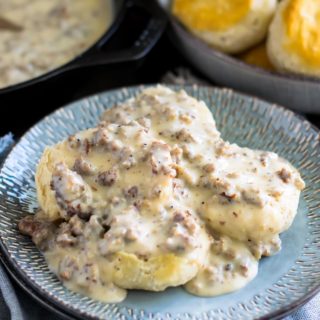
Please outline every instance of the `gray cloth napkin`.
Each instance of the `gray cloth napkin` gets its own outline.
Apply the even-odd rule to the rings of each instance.
[[[29,296],[10,279],[0,261],[0,320],[44,320],[42,319],[51,320],[61,320],[60,318],[46,310]],[[320,320],[320,293],[315,298],[290,316],[286,317],[285,320]],[[0,138],[0,165],[11,148],[14,143],[12,133]],[[194,83],[196,78],[191,75],[189,71],[183,71],[183,76],[179,75],[179,84],[184,84],[185,82],[186,74],[188,79],[192,79]],[[166,82],[173,82],[176,76],[172,73],[167,76]]]

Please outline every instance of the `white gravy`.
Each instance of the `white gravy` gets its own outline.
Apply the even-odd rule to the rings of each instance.
[[[297,170],[286,161],[274,153],[252,150],[228,143],[221,138],[211,114],[204,103],[190,97],[184,91],[174,92],[167,88],[159,86],[145,90],[136,98],[106,111],[99,126],[79,133],[53,147],[47,148],[40,162],[36,176],[39,203],[43,211],[20,223],[20,230],[32,236],[35,243],[42,249],[50,267],[67,287],[96,299],[108,302],[121,301],[126,297],[126,289],[164,290],[168,286],[184,285],[191,294],[203,296],[214,296],[239,289],[256,277],[260,256],[273,254],[280,250],[279,234],[290,226],[296,213],[300,192],[305,186]],[[57,224],[53,232],[44,231],[51,225],[52,221]],[[32,232],[27,232],[30,220],[34,227]]]
[[[83,52],[96,42],[108,28],[112,21],[111,0],[0,0],[0,15],[15,24],[20,26],[23,30],[18,32],[0,28],[0,88],[10,86],[44,74],[68,62]]]

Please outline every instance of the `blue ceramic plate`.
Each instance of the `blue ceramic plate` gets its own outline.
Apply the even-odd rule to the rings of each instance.
[[[44,259],[28,237],[20,235],[16,227],[19,219],[28,212],[35,212],[37,205],[34,178],[35,167],[46,145],[51,145],[80,130],[94,126],[103,110],[138,93],[142,87],[135,87],[106,92],[74,103],[51,114],[38,123],[25,134],[6,159],[0,174],[0,246],[8,267],[15,272],[16,277],[34,292],[56,308],[79,318],[110,319],[233,319],[275,319],[289,313],[312,297],[320,288],[320,179],[319,175],[320,161],[320,148],[319,131],[310,124],[292,112],[257,99],[235,93],[229,90],[206,87],[188,86],[183,88],[193,96],[206,102],[210,109],[224,138],[243,146],[274,151],[287,159],[300,170],[306,186],[301,198],[298,214],[291,228],[281,236],[283,245],[281,252],[275,256],[261,259],[258,276],[246,287],[236,292],[217,297],[205,298],[192,296],[180,288],[173,288],[161,293],[154,293],[139,291],[131,291],[125,301],[119,304],[104,304],[65,289],[56,277],[49,271]]]

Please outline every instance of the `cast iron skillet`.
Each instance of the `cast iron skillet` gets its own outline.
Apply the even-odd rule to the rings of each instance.
[[[146,56],[160,38],[164,30],[166,22],[165,15],[156,6],[154,2],[149,0],[145,1],[141,0],[113,0],[113,10],[114,20],[111,26],[95,44],[85,51],[69,62],[51,71],[40,76],[18,84],[0,89],[0,96],[10,93],[18,93],[20,89],[26,88],[47,80],[62,74],[78,69],[131,61],[137,60]],[[134,42],[132,47],[118,51],[109,52],[104,50],[111,36],[116,36],[116,33],[126,16],[136,9],[144,10],[148,15],[148,23],[141,33],[135,36],[136,38],[131,40]]]
[[[166,15],[157,7],[154,0],[113,0],[114,8],[114,22],[102,37],[90,48],[68,63],[50,72],[38,77],[16,85],[0,89],[0,137],[10,131],[17,137],[24,133],[30,126],[60,106],[89,95],[112,88],[133,84],[139,81],[141,67],[146,59],[148,54],[157,42],[165,29],[167,21]]]

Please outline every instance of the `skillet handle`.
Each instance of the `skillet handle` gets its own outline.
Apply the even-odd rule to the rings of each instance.
[[[167,19],[163,12],[158,8],[153,0],[129,0],[125,2],[125,11],[123,21],[113,35],[105,39],[103,38],[98,42],[96,46],[89,51],[70,65],[71,69],[76,68],[107,65],[117,63],[134,61],[145,57],[157,43],[164,31],[167,23]],[[117,47],[123,38],[127,38],[125,41],[129,43],[129,47],[117,49]],[[140,28],[137,35],[138,22],[141,22],[141,17],[144,23]],[[133,37],[131,33],[136,33]],[[131,31],[135,28],[135,32]]]

